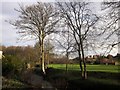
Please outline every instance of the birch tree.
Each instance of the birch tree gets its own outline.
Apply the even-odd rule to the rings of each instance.
[[[37,40],[39,42],[40,50],[41,64],[41,68],[44,74],[45,74],[44,55],[44,40],[46,36],[54,32],[55,28],[56,25],[59,20],[59,18],[56,18],[58,14],[55,9],[53,5],[53,3],[45,3],[37,2],[37,3],[32,5],[26,6],[20,5],[20,9],[15,11],[20,13],[19,17],[16,21],[12,22],[9,22],[13,25],[18,29],[18,34],[20,34],[22,39],[30,40],[33,39]]]

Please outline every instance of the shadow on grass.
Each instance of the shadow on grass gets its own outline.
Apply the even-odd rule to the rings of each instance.
[[[83,79],[70,80],[68,83],[70,83],[68,85],[68,89],[66,90],[74,90],[72,89],[77,90],[90,90],[88,89],[95,90],[106,90],[104,89],[109,90],[117,90],[115,89],[120,90],[120,85],[112,84],[103,82],[99,82],[98,80],[94,78],[94,79],[81,80]]]
[[[88,89],[96,90],[100,90],[104,89],[103,90],[107,89],[112,90],[116,90],[114,89],[120,90],[120,77],[119,79],[120,73],[116,73],[102,72],[88,72],[88,79],[86,80],[81,79],[80,75],[81,75],[80,71],[70,70],[66,73],[65,74],[65,70],[59,69],[58,69],[51,68],[47,70],[47,75],[49,76],[46,76],[46,79],[50,82],[51,82],[53,86],[61,90],[90,90]]]

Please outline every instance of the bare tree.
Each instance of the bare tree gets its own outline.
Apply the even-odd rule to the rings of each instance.
[[[118,36],[118,41],[114,40],[114,42],[111,42],[109,46],[108,44],[108,49],[110,49],[109,53],[113,48],[114,46],[118,45],[118,49],[120,46],[120,25],[119,27],[120,19],[120,1],[115,2],[117,1],[109,2],[105,1],[107,2],[102,2],[102,11],[105,11],[102,16],[103,22],[106,23],[102,26],[101,30],[102,29],[101,35],[102,35],[107,32],[109,34],[106,34],[106,36],[105,40],[111,39],[111,36],[112,38],[115,34],[117,38]]]
[[[14,22],[9,22],[13,25],[18,29],[18,33],[20,34],[22,39],[33,39],[38,40],[40,47],[41,64],[41,68],[44,74],[45,74],[44,57],[44,40],[46,36],[54,32],[55,28],[56,25],[59,20],[59,18],[56,19],[56,18],[58,14],[55,9],[53,5],[53,3],[45,3],[37,2],[39,3],[28,6],[24,6],[20,5],[20,9],[15,11],[18,11],[20,13],[19,18]]]
[[[68,28],[65,24],[64,27],[65,28],[62,27],[63,30],[60,32],[59,33],[59,34],[61,38],[60,39],[56,39],[57,42],[60,49],[61,48],[62,49],[62,53],[65,54],[66,58],[66,74],[68,70],[68,65],[70,54],[71,53],[73,52],[74,39],[72,34],[69,28],[69,26]]]
[[[71,30],[72,30],[75,41],[77,46],[77,50],[80,62],[81,76],[85,79],[87,79],[87,76],[86,65],[84,51],[84,42],[89,34],[90,31],[92,26],[96,25],[95,24],[98,20],[98,19],[97,15],[92,13],[92,12],[88,6],[89,6],[89,3],[83,2],[66,2],[68,3],[64,2],[66,3],[57,3],[57,4],[59,7],[61,14],[62,12],[62,16],[65,20],[65,23],[68,25]],[[82,63],[83,61],[84,68],[82,67]]]

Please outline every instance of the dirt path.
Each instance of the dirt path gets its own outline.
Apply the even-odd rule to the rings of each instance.
[[[53,87],[49,82],[44,80],[42,76],[36,75],[38,74],[33,73],[33,71],[29,69],[29,70],[24,71],[22,75],[22,77],[23,81],[24,81],[36,88],[53,88]]]

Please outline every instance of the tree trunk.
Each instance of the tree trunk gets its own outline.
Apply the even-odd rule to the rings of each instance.
[[[49,65],[49,61],[50,57],[49,51],[48,50],[47,61],[47,67]]]
[[[45,75],[45,69],[44,56],[44,48],[43,39],[42,42],[42,70]]]
[[[44,35],[42,31],[41,32],[41,68],[43,73],[45,74],[45,68],[44,55]]]
[[[45,66],[45,68],[48,68],[49,64],[49,57],[50,59],[49,54],[49,50],[46,54],[46,62],[47,62]]]
[[[66,57],[67,57],[66,64],[66,74],[68,70],[68,61],[69,57],[67,52]]]
[[[83,71],[82,62],[80,50],[80,47],[78,51],[79,57],[79,62],[81,74],[82,79],[84,76]]]
[[[40,54],[39,52],[40,56],[40,61],[39,61],[41,68],[41,72],[42,70],[42,41],[40,40],[42,40],[40,36],[39,38],[39,44],[40,48],[39,46]]]
[[[87,80],[87,76],[86,65],[84,54],[83,43],[81,39],[80,43],[81,41],[80,45],[81,43],[81,49],[82,57],[84,68],[84,75],[83,75],[85,80],[86,78]]]

